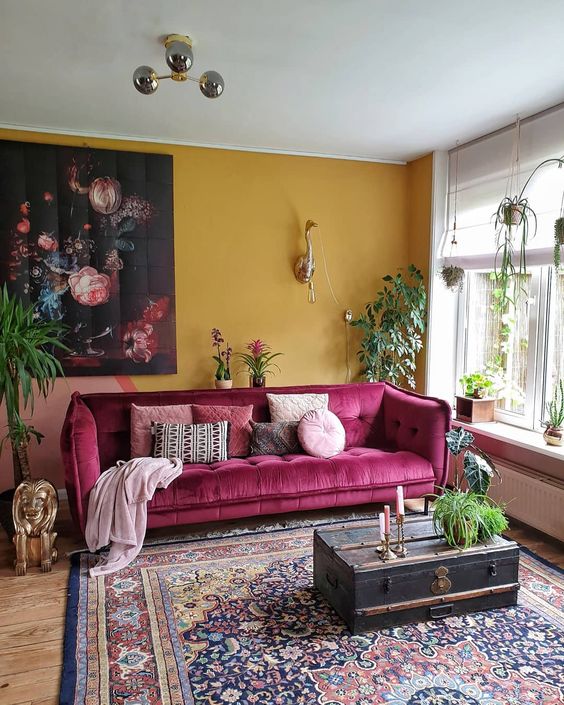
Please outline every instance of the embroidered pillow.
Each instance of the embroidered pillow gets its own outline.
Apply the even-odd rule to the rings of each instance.
[[[205,424],[182,424],[154,423],[153,428],[155,439],[153,457],[179,458],[185,463],[196,463],[209,464],[227,460],[227,454],[229,431],[229,424],[226,420],[215,423]]]
[[[339,418],[326,408],[307,412],[302,418],[298,426],[298,435],[299,441],[306,453],[312,456],[323,458],[329,458],[343,451],[345,446],[345,430]]]
[[[303,452],[299,442],[297,434],[298,422],[283,422],[273,423],[258,423],[252,422],[252,434],[250,452],[251,455],[275,455],[280,456],[290,454],[300,454]]]
[[[193,405],[192,408],[194,423],[211,423],[225,420],[230,422],[229,440],[228,453],[229,457],[245,457],[249,455],[250,442],[252,430],[251,421],[253,409],[253,405],[245,406],[231,406]]]
[[[297,394],[272,394],[266,393],[272,422],[289,421],[299,421],[307,411],[328,407],[328,394],[317,394],[313,393]]]
[[[131,419],[130,446],[131,458],[151,456],[153,440],[152,431],[152,422],[192,424],[193,420],[191,405],[143,406],[139,406],[131,404]]]

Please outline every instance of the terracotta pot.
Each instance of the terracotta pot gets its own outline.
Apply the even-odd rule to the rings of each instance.
[[[562,428],[558,428],[550,426],[548,426],[544,432],[543,437],[545,441],[548,445],[557,446],[564,446],[564,431]]]
[[[255,388],[261,388],[266,386],[266,377],[262,376],[264,377],[252,377],[251,380],[251,386]]]
[[[218,389],[231,389],[233,384],[233,380],[229,379],[230,380],[221,380],[215,379],[215,388]]]

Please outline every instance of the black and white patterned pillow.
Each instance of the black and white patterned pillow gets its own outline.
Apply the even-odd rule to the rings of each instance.
[[[185,463],[199,463],[208,464],[228,460],[229,422],[225,421],[218,422],[201,424],[179,424],[154,422],[152,428],[155,440],[154,444],[153,457],[173,458],[179,458]]]

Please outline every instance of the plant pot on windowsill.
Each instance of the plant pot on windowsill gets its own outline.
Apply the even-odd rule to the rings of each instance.
[[[490,422],[494,421],[494,411],[496,402],[496,398],[490,397],[479,398],[466,396],[460,396],[456,395],[456,418],[457,420],[469,423]]]
[[[557,446],[564,446],[564,430],[560,427],[556,427],[548,425],[543,434],[543,438],[548,445]]]
[[[218,389],[231,389],[233,384],[233,380],[231,379],[215,379],[215,388]]]

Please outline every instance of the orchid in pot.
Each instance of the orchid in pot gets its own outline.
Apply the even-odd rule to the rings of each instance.
[[[232,386],[232,381],[230,367],[231,358],[233,353],[232,349],[227,342],[225,349],[221,347],[225,342],[219,329],[213,328],[211,332],[212,342],[212,347],[217,348],[217,354],[212,356],[217,365],[215,375],[215,387],[219,389],[230,389]]]
[[[274,374],[272,367],[280,371],[280,369],[277,364],[273,362],[274,358],[284,354],[279,352],[272,352],[271,347],[266,343],[259,339],[249,341],[246,348],[249,352],[237,353],[238,358],[243,362],[246,367],[253,387],[264,387],[266,382],[266,374]]]

